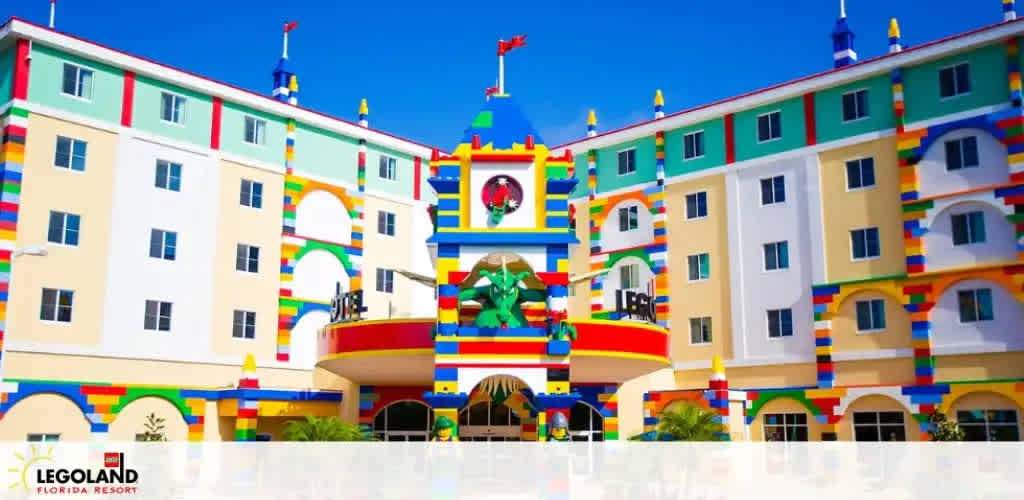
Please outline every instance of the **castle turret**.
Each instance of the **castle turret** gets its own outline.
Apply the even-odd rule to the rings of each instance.
[[[283,36],[283,48],[282,55],[273,73],[274,83],[274,88],[272,94],[277,100],[297,106],[298,86],[297,76],[291,71],[288,59],[288,36],[290,31],[297,27],[297,22],[289,22],[284,25]]]
[[[834,55],[834,64],[835,68],[840,68],[857,62],[857,56],[854,50],[854,40],[855,36],[848,26],[846,21],[845,0],[840,0],[840,16],[832,32]]]

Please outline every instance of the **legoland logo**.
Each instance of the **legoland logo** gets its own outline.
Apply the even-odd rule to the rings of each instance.
[[[133,495],[137,493],[138,471],[125,466],[124,453],[116,452],[104,452],[102,467],[93,469],[83,468],[60,468],[53,465],[55,461],[52,446],[47,447],[44,453],[38,445],[31,445],[27,456],[17,452],[13,453],[18,465],[7,470],[18,475],[18,480],[9,485],[10,490],[20,488],[39,495]]]

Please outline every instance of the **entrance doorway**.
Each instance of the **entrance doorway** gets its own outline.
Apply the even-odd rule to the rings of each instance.
[[[521,419],[507,405],[484,401],[472,405],[462,410],[459,415],[459,440],[464,441],[521,441]]]
[[[428,441],[433,419],[433,410],[421,402],[415,401],[398,401],[387,406],[379,412],[374,419],[373,426],[373,433],[378,440],[385,441]]]

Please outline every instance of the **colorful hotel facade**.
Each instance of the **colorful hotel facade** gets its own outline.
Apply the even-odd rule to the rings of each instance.
[[[845,16],[833,30],[835,69],[734,98],[667,115],[658,91],[652,120],[598,135],[593,113],[584,139],[548,148],[502,89],[488,100],[451,154],[369,128],[365,101],[355,124],[297,107],[298,84],[284,56],[275,71],[272,98],[251,93],[13,18],[0,28],[0,173],[0,378],[0,440],[133,439],[150,411],[169,416],[169,438],[194,440],[279,439],[282,422],[305,415],[335,415],[362,423],[387,440],[425,440],[438,415],[458,421],[462,440],[544,440],[557,412],[565,414],[573,439],[623,439],[656,428],[659,413],[683,402],[711,408],[732,440],[927,440],[928,416],[939,407],[959,420],[971,439],[1020,440],[1024,399],[1024,114],[1021,90],[1021,24],[1005,0],[1003,22],[935,42],[904,47],[895,20],[889,30],[890,54],[858,62]],[[532,273],[521,283],[544,298],[523,306],[527,324],[506,335],[478,326],[482,308],[463,304],[466,290],[505,268]],[[330,322],[336,291],[362,291],[367,310],[360,321]],[[500,222],[487,220],[499,176],[512,180],[514,205]],[[654,302],[651,322],[623,313],[624,291],[641,292]]]

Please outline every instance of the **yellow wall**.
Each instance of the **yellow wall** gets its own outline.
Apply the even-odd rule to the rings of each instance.
[[[826,282],[834,282],[896,274],[905,272],[905,259],[900,200],[900,184],[894,136],[822,152],[819,158],[821,166],[821,183],[826,261]],[[866,227],[879,227],[881,257],[873,260],[852,261],[850,231]],[[876,185],[870,188],[847,191],[846,161],[873,156]]]
[[[370,250],[363,253],[363,278],[364,298],[367,309],[366,317],[383,319],[389,317],[388,307],[390,302],[390,318],[410,317],[412,292],[416,288],[426,286],[411,281],[397,274],[394,275],[393,293],[389,294],[376,291],[376,270],[380,268],[413,270],[412,261],[412,250],[425,252],[424,242],[413,241],[411,235],[414,234],[412,206],[370,196],[365,196],[364,209],[364,248]],[[379,235],[377,223],[378,212],[383,210],[395,214],[395,236]]]
[[[0,421],[0,441],[26,441],[28,433],[60,434],[59,441],[87,441],[91,440],[90,425],[77,405],[62,395],[44,393],[31,396],[20,401],[9,410]]]
[[[836,386],[879,385],[892,385],[913,384],[915,379],[913,360],[912,356],[903,358],[868,360],[846,361],[835,362]]]
[[[983,391],[978,391],[969,393],[957,399],[950,404],[950,408],[947,414],[950,418],[957,419],[956,412],[962,410],[988,410],[1009,409],[1016,410],[1018,419],[1017,423],[1018,427],[1018,432],[1024,431],[1024,408],[1002,395],[991,392]]]
[[[164,435],[167,441],[186,441],[188,437],[188,425],[177,408],[167,400],[157,397],[143,397],[133,401],[120,410],[114,421],[110,423],[108,439],[112,441],[134,441],[137,434],[141,434],[146,431],[145,426],[148,417],[151,413],[164,420]]]
[[[817,371],[816,364],[810,363],[801,364],[769,365],[750,367],[726,367],[726,373],[727,379],[730,387],[735,389],[750,388],[775,388],[799,386],[809,386],[817,384]],[[676,371],[677,388],[686,389],[707,388],[710,372],[709,368]]]
[[[222,161],[220,173],[220,192],[217,227],[217,242],[214,259],[212,322],[209,342],[212,353],[219,356],[232,356],[242,360],[247,353],[253,353],[258,361],[275,359],[277,339],[278,305],[277,297],[280,289],[281,212],[273,209],[271,202],[263,209],[255,209],[240,205],[239,200],[240,183],[243,178],[263,183],[265,200],[283,200],[283,184],[279,174]],[[232,338],[233,312],[237,310],[256,312],[256,334],[254,339]],[[236,252],[238,243],[258,246],[260,250],[259,273],[250,273],[236,270]]]
[[[751,425],[750,426],[750,441],[765,441],[763,421],[766,414],[775,413],[802,413],[807,416],[808,428],[808,441],[821,441],[821,435],[820,425],[811,413],[799,402],[793,399],[780,397],[773,400],[762,406]]]
[[[936,371],[935,378],[937,382],[1016,378],[1024,378],[1024,352],[1013,352],[1009,353],[1001,353],[943,356],[936,356]]]
[[[570,248],[569,270],[571,275],[579,275],[590,272],[590,263],[589,214],[588,201],[577,202],[575,215],[576,225],[576,236],[580,243]],[[570,291],[570,296],[568,300],[568,314],[570,318],[590,318],[590,279],[577,284]]]
[[[877,291],[867,290],[847,296],[839,307],[838,313],[832,320],[832,328],[833,348],[835,352],[852,351],[871,351],[879,349],[906,349],[912,347],[910,321],[909,315],[899,301],[891,296]],[[881,331],[857,332],[856,302],[882,298],[885,302],[885,329]]]
[[[732,358],[728,241],[727,230],[727,208],[724,175],[718,174],[666,186],[666,213],[668,238],[670,301],[672,336],[671,358],[676,362],[709,360],[715,355],[721,355],[726,359]],[[712,343],[705,345],[690,345],[689,318],[711,316],[712,330]],[[708,252],[710,261],[710,277],[707,281],[688,282],[687,256]],[[685,195],[700,191],[707,191],[708,216],[702,219],[686,220]]]
[[[860,411],[902,411],[904,415],[904,430],[907,441],[918,441],[920,437],[917,423],[912,416],[901,403],[887,396],[881,395],[869,395],[860,397],[848,406],[843,418],[839,423],[836,430],[839,441],[854,441],[853,424],[853,413]]]
[[[96,346],[100,342],[105,298],[115,158],[117,140],[114,134],[32,113],[29,118],[30,133],[27,137],[16,248],[46,245],[49,256],[23,256],[14,261],[11,288],[11,302],[8,308],[6,340]],[[72,323],[40,322],[41,291],[43,287],[74,290]],[[50,210],[81,215],[79,242],[77,246],[66,246],[47,243]],[[87,141],[85,170],[80,172],[54,167],[57,132],[62,136]],[[52,370],[45,378],[54,378]]]

